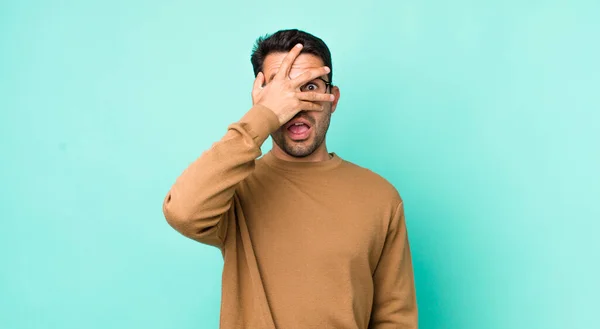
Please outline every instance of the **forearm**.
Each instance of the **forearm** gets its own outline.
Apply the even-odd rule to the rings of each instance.
[[[199,241],[211,244],[219,244],[224,238],[224,231],[220,226],[230,207],[238,183],[244,180],[254,169],[255,160],[261,155],[260,147],[272,131],[277,130],[279,122],[277,118],[268,108],[258,105],[250,109],[241,120],[229,126],[226,134],[221,140],[215,143],[185,170],[178,178],[164,200],[163,209],[165,217],[170,225],[184,235]]]

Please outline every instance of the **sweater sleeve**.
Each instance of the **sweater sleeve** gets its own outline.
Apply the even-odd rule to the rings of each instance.
[[[232,203],[237,185],[253,172],[256,159],[262,154],[260,148],[271,132],[279,128],[279,121],[275,114],[269,109],[260,105],[255,105],[237,122],[230,125],[226,133],[222,139],[215,143],[187,168],[177,179],[165,198],[163,204],[163,212],[168,223],[176,230],[185,236],[206,244],[221,247],[225,241],[228,223],[232,221],[235,212],[231,211]]]
[[[380,259],[373,276],[374,286],[374,298],[372,312],[369,329],[416,329],[418,325],[418,319],[415,287],[412,263],[404,213],[403,203],[401,201],[395,211],[390,224]]]

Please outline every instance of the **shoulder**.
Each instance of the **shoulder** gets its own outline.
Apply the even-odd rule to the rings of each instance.
[[[398,190],[391,182],[379,174],[369,169],[344,159],[340,169],[351,183],[362,190],[365,194],[369,194],[374,196],[378,199],[397,205],[403,201]]]

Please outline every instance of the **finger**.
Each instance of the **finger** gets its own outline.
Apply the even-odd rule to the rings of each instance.
[[[253,90],[258,90],[262,89],[264,82],[264,76],[262,72],[259,72],[256,77],[254,81]]]
[[[258,72],[257,76],[254,81],[252,93],[253,98],[255,98],[262,89],[264,82],[264,76],[262,72]]]
[[[300,53],[303,47],[303,45],[299,43],[290,50],[282,62],[281,66],[280,66],[278,71],[275,76],[276,78],[280,79],[284,79],[288,77],[293,63],[297,57]]]
[[[324,67],[310,69],[304,72],[292,80],[292,84],[294,87],[298,87],[303,85],[308,82],[314,79],[328,74],[330,71],[329,67],[323,66]]]
[[[301,104],[301,109],[304,111],[323,111],[323,106],[317,103],[306,101],[301,101],[300,106]]]
[[[300,100],[314,102],[333,102],[335,98],[336,97],[332,94],[325,94],[313,92],[296,92],[296,97]]]

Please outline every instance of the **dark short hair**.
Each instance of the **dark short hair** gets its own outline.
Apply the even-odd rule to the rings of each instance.
[[[329,67],[331,70],[328,76],[330,82],[332,82],[333,70],[330,51],[326,44],[319,38],[311,34],[297,29],[279,30],[273,34],[260,37],[257,39],[252,52],[251,59],[255,78],[259,72],[263,70],[263,64],[265,59],[270,53],[283,52],[289,52],[298,43],[304,44],[301,53],[306,53],[314,55],[318,57],[323,61],[325,66]]]

